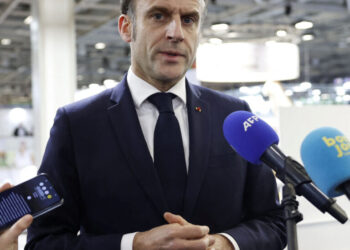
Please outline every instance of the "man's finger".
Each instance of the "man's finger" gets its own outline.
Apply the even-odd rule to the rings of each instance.
[[[165,212],[163,216],[164,216],[164,218],[169,224],[176,223],[180,224],[181,225],[188,225],[192,224],[188,222],[182,217],[169,212]]]
[[[211,250],[215,250],[214,243],[215,245],[216,239],[213,235],[209,235],[209,246]]]
[[[210,229],[206,226],[186,225],[182,226],[176,223],[177,224],[171,224],[167,236],[170,239],[187,239],[185,240],[199,239],[208,236],[209,230]]]
[[[11,184],[7,183],[3,184],[0,188],[0,192],[2,192],[12,187]]]
[[[211,239],[207,236],[202,238],[189,240],[182,239],[178,239],[174,241],[174,245],[175,245],[180,249],[213,249],[213,248],[210,243],[211,243]]]

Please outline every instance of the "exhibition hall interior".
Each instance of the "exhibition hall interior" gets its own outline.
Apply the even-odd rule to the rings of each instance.
[[[300,152],[303,140],[311,131],[323,127],[333,127],[342,132],[344,136],[350,139],[350,0],[209,0],[195,62],[186,75],[189,82],[210,88],[247,101],[253,113],[267,122],[277,133],[280,139],[279,146],[285,154],[302,163]],[[118,17],[120,13],[120,0],[0,0],[0,183],[18,184],[36,175],[56,112],[59,107],[99,93],[118,84],[130,67],[130,47],[123,41],[118,32]],[[322,213],[302,197],[298,196],[299,210],[303,215],[303,220],[298,223],[298,237],[300,250],[348,250],[350,245],[350,223],[341,224],[327,214]],[[350,215],[350,202],[344,195],[336,198],[339,205]],[[350,153],[350,144],[342,141],[337,149],[344,154]],[[20,250],[24,247],[25,237],[24,233],[20,239]],[[278,182],[279,190],[284,185]]]

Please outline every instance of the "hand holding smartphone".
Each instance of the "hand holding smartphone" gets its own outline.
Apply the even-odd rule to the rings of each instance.
[[[27,181],[17,185],[0,193],[0,231],[9,227],[26,214],[31,214],[35,218],[48,212],[62,205],[63,204],[63,200],[56,190],[46,174],[41,174]]]

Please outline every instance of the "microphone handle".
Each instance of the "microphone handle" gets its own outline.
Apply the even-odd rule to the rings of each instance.
[[[314,184],[303,166],[296,161],[290,157],[285,158],[285,167],[286,177],[291,183],[295,185],[296,194],[304,196],[308,200],[321,211],[324,213],[327,212],[343,224],[348,220],[347,216],[345,211],[338,205],[334,199],[330,198],[326,195],[317,187]]]
[[[340,222],[345,223],[348,219],[346,214],[344,210],[339,206],[335,202],[335,200],[328,197],[320,190],[314,185],[311,179],[303,166],[294,160],[290,157],[286,157],[277,146],[274,144],[267,149],[260,159],[263,162],[270,167],[275,170],[277,177],[284,183],[290,183],[295,187],[296,192],[299,196],[303,196],[323,213],[327,212],[330,214]]]
[[[338,205],[334,199],[328,197],[312,183],[305,183],[295,188],[296,191],[298,195],[302,195],[303,196],[316,207],[321,211],[324,213],[327,212],[336,219],[343,224],[348,220],[346,212]]]

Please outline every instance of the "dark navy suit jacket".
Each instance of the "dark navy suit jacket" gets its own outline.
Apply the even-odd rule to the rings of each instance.
[[[35,220],[28,232],[28,241],[26,249],[70,249],[99,249],[104,250],[119,249],[122,236],[127,233],[147,230],[166,223],[162,216],[167,209],[167,204],[139,123],[137,115],[125,77],[123,81],[113,89],[107,90],[96,96],[68,105],[58,110],[39,172],[45,172],[53,179],[65,200],[64,205],[48,214]],[[190,154],[187,191],[185,197],[184,217],[191,223],[210,226],[211,233],[225,232],[231,235],[237,242],[242,250],[281,250],[285,245],[285,229],[283,214],[278,202],[275,179],[268,167],[249,164],[234,152],[225,140],[222,130],[223,121],[227,115],[236,110],[249,110],[248,104],[240,100],[205,88],[186,83],[187,93],[190,142]]]

